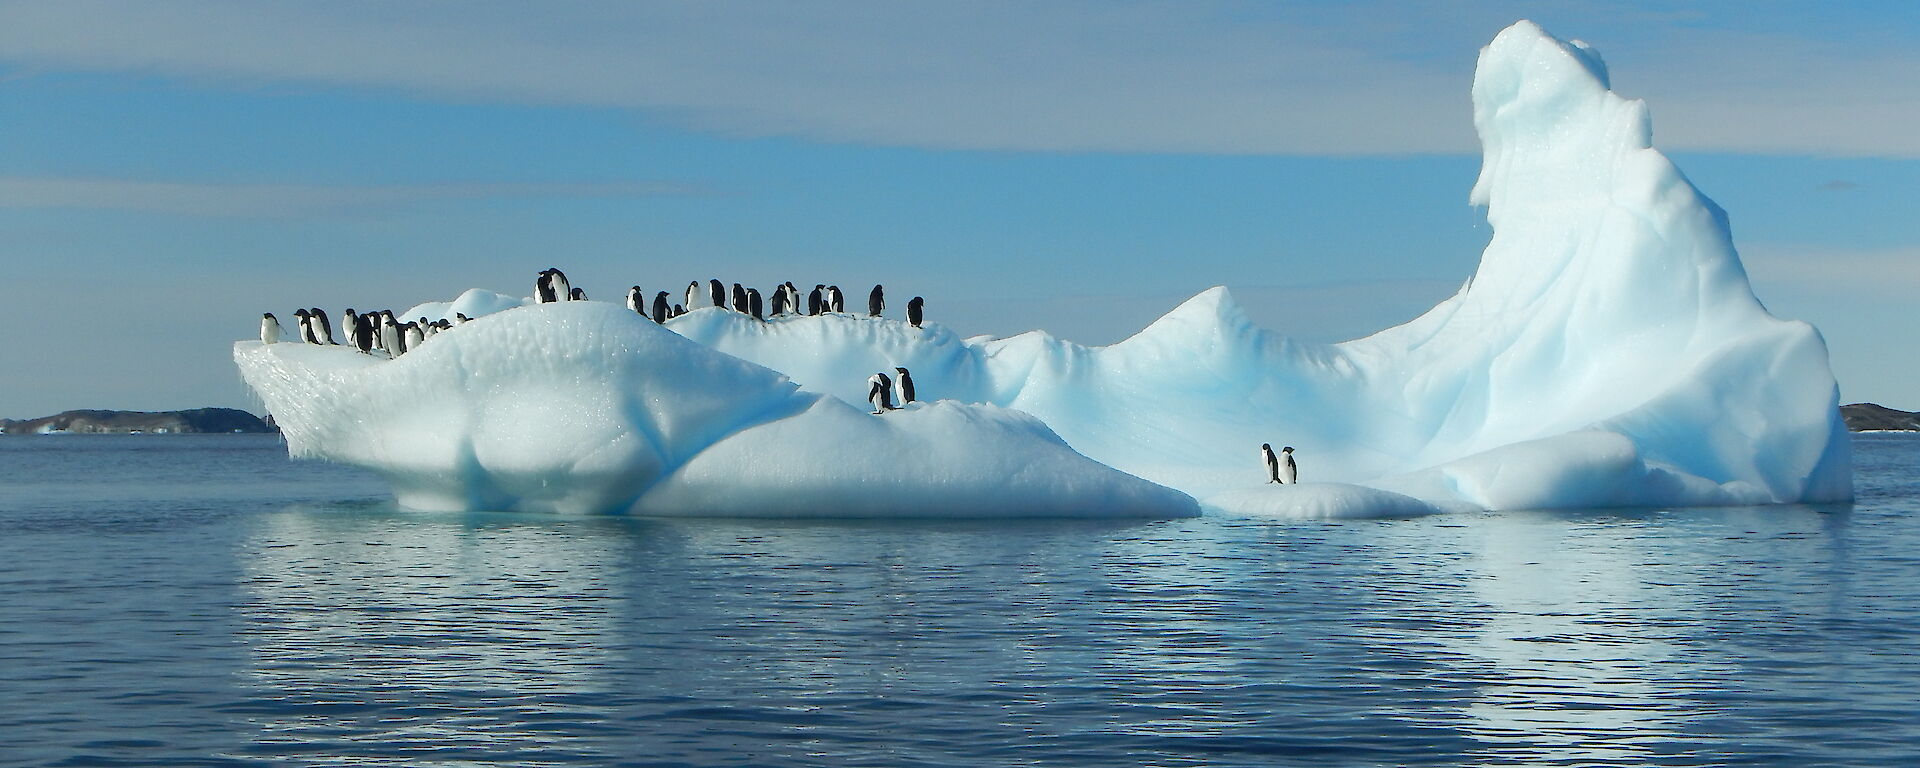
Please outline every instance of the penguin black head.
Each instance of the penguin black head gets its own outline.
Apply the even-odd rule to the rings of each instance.
[[[456,320],[463,323],[470,321],[470,318],[462,313],[456,313]]]
[[[300,317],[307,317],[310,313],[305,309],[297,309],[294,315]]]
[[[908,374],[908,369],[903,367],[895,367],[894,370],[903,375]]]
[[[1270,452],[1272,450],[1270,444],[1266,443],[1262,443],[1262,450]]]
[[[1293,447],[1287,446],[1289,447],[1283,447],[1282,452],[1285,453],[1290,453],[1294,451]]]
[[[270,312],[266,313],[263,313],[263,319],[268,319],[277,320],[274,315]]]
[[[580,301],[586,300],[586,296],[583,289],[578,287],[573,287],[569,294],[569,299]]]

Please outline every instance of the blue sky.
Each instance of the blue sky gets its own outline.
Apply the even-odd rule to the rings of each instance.
[[[1202,288],[1227,284],[1262,324],[1306,340],[1340,341],[1407,320],[1451,293],[1472,271],[1490,230],[1466,198],[1478,166],[1468,95],[1477,48],[1520,17],[1593,44],[1608,58],[1616,91],[1649,101],[1658,144],[1728,213],[1758,295],[1779,315],[1812,321],[1827,334],[1845,398],[1920,409],[1920,215],[1920,10],[1907,3],[1460,3],[792,3],[110,2],[0,3],[0,259],[8,287],[0,317],[12,340],[0,377],[0,416],[34,416],[69,408],[254,407],[228,361],[229,341],[253,335],[257,313],[305,306],[401,308],[477,286],[524,293],[538,269],[556,264],[599,299],[633,284],[670,291],[707,276],[752,284],[828,282],[928,296],[931,316],[966,334],[1046,329],[1089,344],[1115,342]]]

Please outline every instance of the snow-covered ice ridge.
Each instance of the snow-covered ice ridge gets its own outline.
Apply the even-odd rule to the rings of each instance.
[[[1196,511],[1190,497],[1222,513],[1328,517],[1463,510],[1847,501],[1852,495],[1849,446],[1822,337],[1807,323],[1774,319],[1755,298],[1733,247],[1726,216],[1654,148],[1645,104],[1613,95],[1599,54],[1520,21],[1481,51],[1472,94],[1485,160],[1470,200],[1486,207],[1494,235],[1475,274],[1457,294],[1414,321],[1343,345],[1303,344],[1250,324],[1223,287],[1203,292],[1120,344],[1089,348],[1036,332],[1005,339],[963,339],[943,327],[844,315],[760,320],[716,308],[699,310],[659,326],[613,304],[570,302],[535,306],[481,291],[404,316],[510,307],[449,330],[397,361],[378,360],[340,347],[238,342],[235,359],[284,430],[293,454],[369,466],[388,476],[404,506],[735,515],[1182,515]],[[868,372],[910,367],[925,404],[875,417],[861,409]],[[1261,442],[1296,446],[1304,485],[1266,485],[1257,452]]]

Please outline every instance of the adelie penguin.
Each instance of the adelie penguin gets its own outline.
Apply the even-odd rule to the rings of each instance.
[[[263,313],[260,330],[260,339],[263,344],[271,344],[278,343],[283,335],[283,331],[276,317],[271,313]]]
[[[749,314],[756,320],[765,321],[765,316],[763,313],[763,300],[762,296],[758,290],[753,288],[747,288],[747,301]]]
[[[775,288],[769,300],[769,316],[778,317],[786,314],[788,303],[786,286],[782,285]]]
[[[896,408],[892,402],[892,381],[883,373],[876,373],[868,379],[870,385],[868,399],[875,409],[872,413],[877,415]]]
[[[648,314],[648,306],[646,297],[641,287],[636,285],[631,287],[626,302],[627,308],[631,311],[644,316]]]
[[[685,302],[683,307],[689,310],[699,308],[698,300],[702,292],[702,288],[698,281],[691,281],[685,293]]]
[[[1267,484],[1279,483],[1279,460],[1269,444],[1263,443],[1261,447],[1262,460],[1269,478]]]
[[[571,298],[572,290],[563,273],[558,268],[549,268],[540,273],[536,280],[535,303],[553,303]]]
[[[309,316],[312,320],[317,341],[314,343],[330,345],[335,343],[330,322],[326,313],[318,307],[309,309]]]
[[[370,354],[373,348],[375,335],[373,324],[374,315],[370,314],[353,315],[351,329],[353,346],[360,352]],[[353,311],[349,309],[349,315]]]
[[[808,316],[817,316],[822,313],[824,306],[824,285],[817,285],[810,293],[808,297],[807,312]]]
[[[710,306],[716,307],[724,309],[728,307],[727,293],[723,284],[718,279],[710,279],[709,284],[709,290],[711,302]]]
[[[895,367],[897,374],[895,384],[897,399],[901,408],[916,401],[916,397],[914,385],[908,369],[904,367]]]
[[[307,309],[297,309],[295,313],[301,341],[312,344],[318,344],[313,323]]]
[[[744,287],[738,283],[733,283],[731,291],[731,305],[734,311],[744,314],[748,314],[747,297]]]
[[[587,297],[583,289],[576,287],[570,290],[569,295],[569,300],[578,301],[586,301]]]
[[[907,315],[909,323],[914,327],[921,328],[924,317],[924,301],[922,297],[916,296],[909,301],[907,307]]]
[[[657,323],[665,323],[670,315],[672,307],[669,303],[668,292],[660,291],[655,296],[652,303],[652,318]]]
[[[828,286],[827,298],[828,311],[836,313],[845,313],[845,297],[838,285]]]
[[[870,293],[868,301],[868,306],[869,316],[874,317],[882,317],[885,306],[883,288],[881,285],[875,285]]]

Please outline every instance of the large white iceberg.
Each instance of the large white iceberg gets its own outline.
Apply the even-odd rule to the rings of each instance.
[[[759,320],[712,308],[669,321],[670,333],[612,305],[587,302],[516,308],[517,298],[478,294],[418,311],[503,310],[436,336],[418,351],[389,363],[338,348],[241,342],[234,352],[243,374],[285,429],[293,453],[372,466],[393,478],[401,502],[412,506],[616,510],[653,514],[1189,514],[1189,495],[1224,512],[1319,517],[1421,513],[1441,510],[1836,502],[1852,497],[1849,447],[1822,339],[1810,325],[1773,318],[1754,297],[1731,242],[1726,216],[1652,146],[1645,104],[1612,94],[1598,54],[1521,21],[1482,50],[1472,96],[1486,158],[1471,201],[1485,206],[1495,235],[1462,291],[1414,321],[1344,345],[1306,345],[1253,326],[1221,287],[1196,296],[1131,338],[1107,347],[1084,347],[1035,332],[1003,340],[963,339],[943,327],[845,315]],[[863,413],[866,374],[908,366],[927,405],[877,418]],[[1297,447],[1304,485],[1266,485],[1257,453],[1261,442]]]

